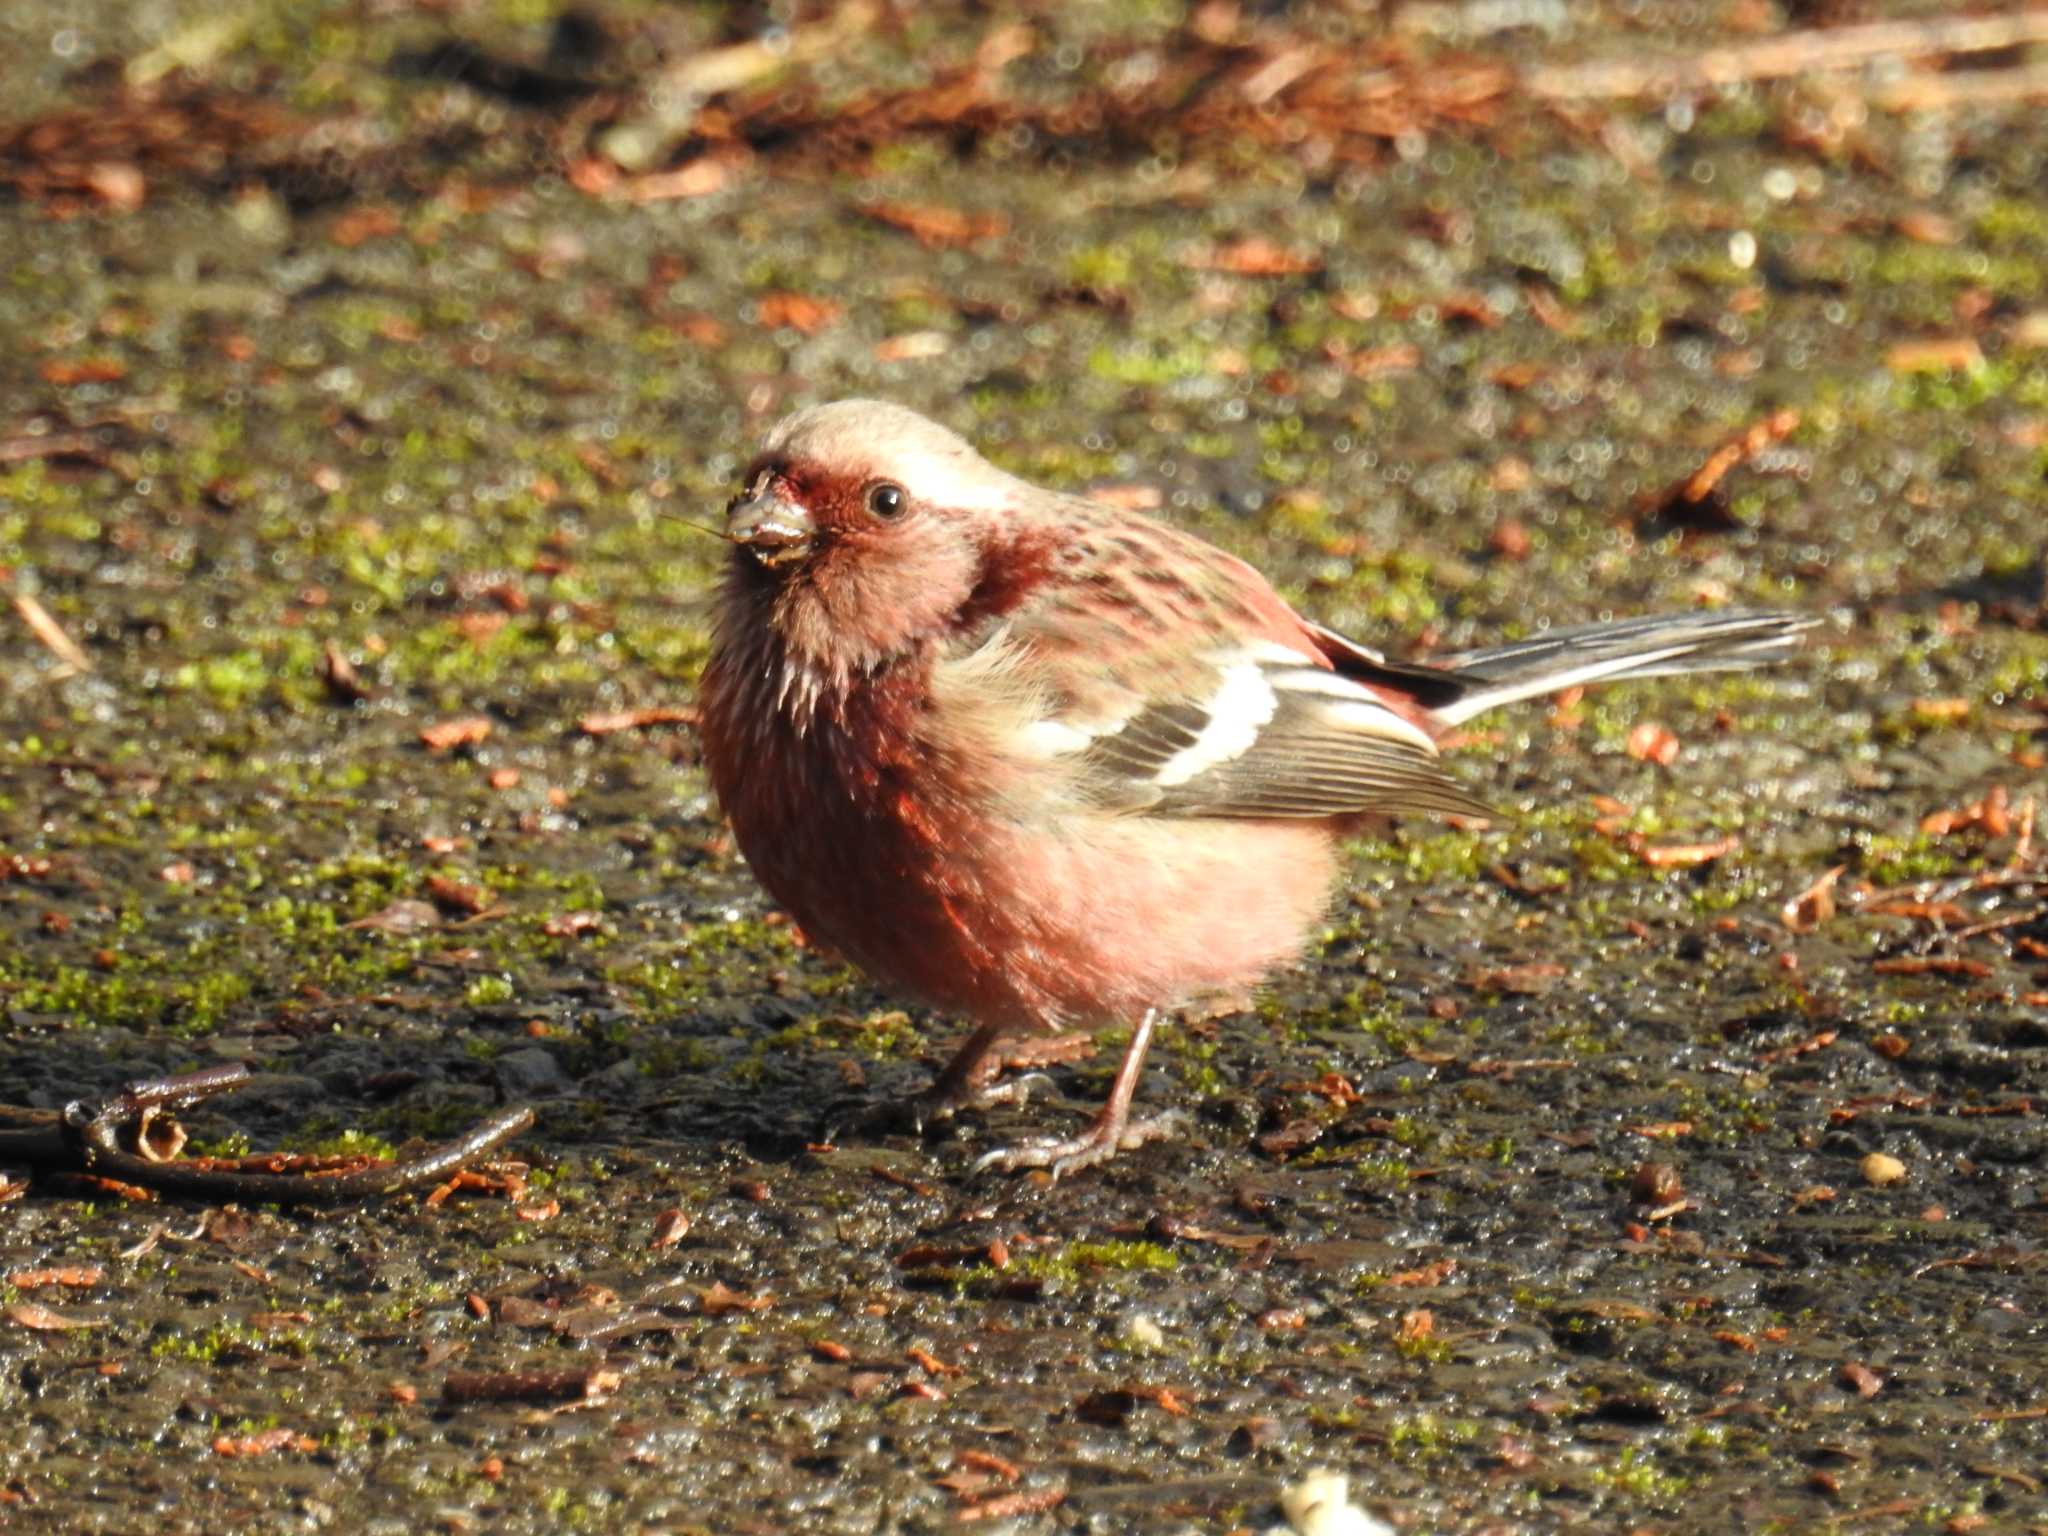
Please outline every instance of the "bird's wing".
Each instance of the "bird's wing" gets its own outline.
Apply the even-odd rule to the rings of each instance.
[[[1439,761],[1424,701],[1403,692],[1397,665],[1371,685],[1333,669],[1318,630],[1297,616],[1251,567],[1187,535],[1143,520],[1124,518],[1074,536],[1083,542],[1003,618],[1002,637],[1036,685],[1037,707],[1021,738],[1029,752],[1070,769],[1086,801],[1122,813],[1185,817],[1320,819],[1370,812],[1441,812],[1486,816],[1487,807],[1456,783]]]
[[[1487,807],[1456,783],[1443,767],[1428,733],[1376,695],[1288,646],[1260,641],[1200,653],[1197,685],[1144,698],[1127,714],[1074,745],[1084,782],[1109,806],[1152,815],[1315,819],[1366,812],[1440,812],[1487,815]]]

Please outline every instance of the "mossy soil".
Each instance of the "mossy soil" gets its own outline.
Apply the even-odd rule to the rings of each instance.
[[[1692,111],[1532,116],[1511,134],[1430,135],[1344,175],[1199,144],[1146,160],[917,138],[849,166],[763,156],[706,196],[639,201],[578,191],[546,155],[548,110],[386,65],[449,30],[508,58],[538,52],[547,6],[424,12],[260,5],[208,69],[297,113],[337,109],[388,144],[372,192],[163,170],[139,207],[0,208],[0,568],[85,651],[80,671],[9,615],[0,662],[0,1098],[45,1108],[139,1075],[247,1060],[256,1085],[191,1120],[207,1149],[381,1147],[445,1135],[505,1099],[538,1106],[522,1196],[218,1215],[47,1183],[0,1211],[0,1527],[25,1530],[912,1531],[982,1515],[1019,1532],[1263,1529],[1279,1484],[1324,1464],[1409,1531],[2017,1529],[2048,1524],[2048,1325],[2040,1107],[2048,1092],[2048,919],[2022,807],[2047,797],[2048,126],[2025,107],[1859,117],[1818,86],[1742,89]],[[926,1139],[834,1127],[922,1081],[960,1031],[808,950],[752,886],[707,797],[687,723],[586,731],[585,717],[688,706],[719,546],[672,518],[714,519],[757,432],[786,407],[878,393],[941,416],[1024,475],[1144,502],[1256,561],[1325,622],[1398,651],[1700,601],[1797,607],[1829,618],[1809,651],[1774,674],[1644,685],[1479,722],[1455,765],[1504,815],[1488,827],[1402,826],[1363,846],[1325,933],[1255,1008],[1170,1032],[1143,1095],[1188,1113],[1187,1135],[1057,1185],[969,1172],[987,1147],[1084,1114],[1114,1056],[1054,1068],[1057,1094]],[[30,112],[101,98],[89,58],[131,59],[199,24],[198,9],[27,5],[0,21]],[[450,1372],[589,1370],[623,1377],[590,1404],[444,1403]],[[1719,447],[1778,410],[1799,418],[1696,507],[1654,510]],[[1544,44],[1566,56],[1672,41],[1685,18],[1651,5],[1627,31],[1563,22]],[[879,203],[948,209],[982,222],[934,245],[871,215]],[[1174,16],[1114,9],[1091,21],[1172,47]],[[1839,865],[1834,909],[1787,927],[1783,907]],[[473,717],[489,734],[436,751],[422,731]]]

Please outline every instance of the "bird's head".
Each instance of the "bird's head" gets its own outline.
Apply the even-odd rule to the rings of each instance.
[[[864,670],[956,624],[990,578],[990,568],[1030,487],[987,462],[956,434],[903,407],[873,400],[847,400],[798,410],[771,429],[726,513],[726,534],[734,545],[732,583],[739,594],[766,600],[771,621],[792,650],[844,672]]]

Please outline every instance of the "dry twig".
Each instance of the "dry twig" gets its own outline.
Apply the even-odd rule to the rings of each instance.
[[[1632,58],[1538,66],[1523,73],[1522,84],[1533,96],[1566,103],[1647,96],[1662,97],[1713,90],[1735,84],[1852,70],[1886,58],[1989,52],[2048,40],[2048,7],[1995,15],[1946,16],[1794,31],[1678,57]]]
[[[292,1204],[338,1204],[375,1198],[440,1180],[483,1157],[534,1123],[532,1110],[521,1106],[491,1115],[458,1140],[414,1158],[392,1162],[356,1159],[301,1159],[275,1154],[230,1160],[179,1159],[187,1137],[172,1114],[247,1083],[250,1073],[238,1064],[177,1076],[137,1081],[105,1100],[77,1100],[56,1112],[10,1109],[0,1112],[0,1163],[23,1163],[42,1171],[110,1178],[166,1194],[197,1199]]]

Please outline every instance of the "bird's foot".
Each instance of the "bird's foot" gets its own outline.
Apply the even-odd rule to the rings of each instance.
[[[1073,1136],[1031,1138],[986,1154],[973,1164],[974,1173],[986,1171],[1015,1172],[1023,1169],[1044,1168],[1055,1182],[1063,1176],[1107,1162],[1118,1153],[1179,1134],[1187,1117],[1176,1110],[1133,1119],[1126,1114],[1112,1115],[1106,1111]]]
[[[920,1134],[927,1125],[948,1121],[963,1111],[980,1111],[999,1106],[1023,1107],[1034,1090],[1052,1087],[1052,1081],[1044,1072],[1030,1069],[1078,1059],[1095,1051],[1094,1035],[1082,1031],[1043,1037],[1017,1037],[984,1031],[966,1042],[932,1084],[914,1097],[883,1108],[879,1113],[896,1126],[908,1125]]]
[[[1021,1107],[1027,1104],[1033,1090],[1053,1087],[1053,1080],[1043,1072],[1027,1072],[980,1084],[948,1084],[943,1078],[912,1098],[893,1107],[921,1131],[926,1124],[943,1122],[963,1111],[981,1111],[1000,1106]]]
[[[957,1114],[1004,1106],[1023,1107],[1035,1090],[1052,1087],[1052,1081],[1046,1074],[1033,1072],[979,1084],[949,1084],[942,1080],[913,1095],[867,1106],[832,1121],[825,1140],[834,1140],[845,1130],[874,1134],[903,1133],[921,1136],[930,1127],[950,1121]]]

